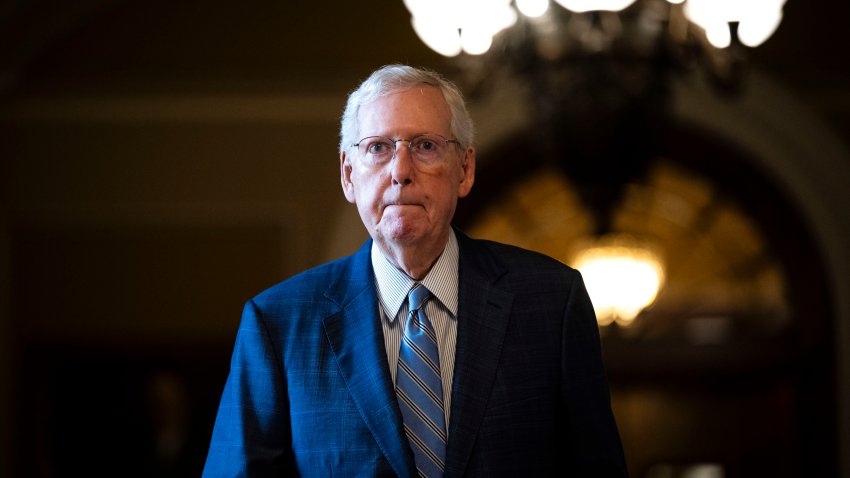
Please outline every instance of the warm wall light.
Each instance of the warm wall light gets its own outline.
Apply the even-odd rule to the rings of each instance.
[[[632,323],[641,311],[653,303],[663,283],[664,275],[662,264],[657,255],[645,248],[629,244],[629,240],[622,238],[609,238],[602,240],[595,245],[582,250],[576,255],[573,264],[582,274],[600,325],[608,325],[614,322],[626,326]]]

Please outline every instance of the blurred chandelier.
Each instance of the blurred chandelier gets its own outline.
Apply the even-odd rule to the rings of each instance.
[[[657,36],[666,25],[670,37],[681,43],[689,39],[704,40],[717,49],[728,48],[735,40],[748,47],[756,47],[768,39],[781,22],[785,0],[554,0],[567,11],[552,11],[549,0],[403,0],[412,15],[413,28],[427,46],[444,56],[453,57],[463,52],[470,55],[482,55],[490,49],[499,33],[513,28],[520,23],[528,23],[541,36],[551,35],[553,28],[562,29],[565,36],[577,38],[584,48],[602,49],[618,35],[627,29],[627,22],[635,21],[644,35]],[[567,22],[564,26],[552,25],[550,21],[565,13]]]
[[[700,64],[717,86],[732,90],[740,83],[742,61],[747,49],[760,45],[774,33],[782,19],[785,0],[553,0],[520,0],[403,0],[411,14],[412,28],[428,47],[445,57],[455,57],[466,89],[473,90],[487,83],[498,69],[510,69],[524,76],[534,75],[536,70],[558,64],[597,61],[600,56],[615,58],[620,62],[637,62],[680,69]]]
[[[452,59],[453,75],[471,98],[493,89],[505,90],[512,96],[525,96],[532,120],[528,133],[536,150],[521,153],[528,158],[539,156],[562,171],[596,221],[594,235],[600,242],[616,233],[613,218],[627,184],[639,182],[658,153],[668,129],[672,75],[699,69],[724,93],[734,93],[741,82],[746,51],[767,41],[781,23],[785,0],[553,0],[404,0],[415,32],[427,47]],[[657,256],[635,244],[609,244],[601,242],[587,246],[571,263],[581,271],[601,324],[629,325],[645,308],[652,304],[664,281],[663,267]]]

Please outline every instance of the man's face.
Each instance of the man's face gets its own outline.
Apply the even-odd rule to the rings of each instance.
[[[472,147],[463,152],[451,142],[443,159],[434,165],[422,166],[414,161],[406,141],[397,142],[397,152],[395,157],[383,165],[369,166],[356,147],[341,153],[341,182],[346,199],[357,206],[361,219],[372,237],[382,247],[413,247],[424,244],[441,246],[445,243],[458,199],[468,194],[474,181],[475,156]],[[383,136],[393,140],[410,138],[423,134],[437,134],[452,140],[450,110],[439,89],[423,85],[399,91],[382,97],[362,106],[359,111],[359,139],[371,136]]]

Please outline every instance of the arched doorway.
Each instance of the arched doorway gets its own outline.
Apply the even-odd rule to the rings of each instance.
[[[612,222],[612,229],[648,240],[660,248],[668,266],[668,282],[658,300],[630,329],[603,329],[604,345],[612,386],[614,403],[633,476],[672,476],[700,463],[709,463],[725,472],[723,476],[829,476],[837,474],[836,376],[833,332],[836,328],[835,294],[821,246],[804,211],[764,163],[735,142],[691,122],[678,121],[654,156],[646,176],[628,185]],[[520,131],[488,145],[474,193],[459,209],[456,223],[474,236],[490,238],[535,249],[567,262],[570,249],[595,232],[594,217],[559,167],[537,154],[533,136]]]

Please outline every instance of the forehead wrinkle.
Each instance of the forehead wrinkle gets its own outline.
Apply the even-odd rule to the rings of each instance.
[[[357,110],[357,137],[361,138],[375,136],[380,136],[392,139],[408,139],[414,136],[431,133],[450,138],[453,132],[451,110],[439,88],[426,84],[406,88],[394,89],[361,104]],[[407,93],[419,94],[414,98],[423,98],[423,102],[415,101],[411,104],[411,97],[406,100],[393,100],[392,97]],[[380,105],[383,110],[380,114],[373,110],[376,104],[381,100],[396,101],[393,103]],[[373,130],[364,130],[364,123],[370,119],[374,120],[370,126],[380,128]],[[388,120],[384,116],[393,116],[392,121]],[[428,97],[431,92],[436,93],[434,97]]]

